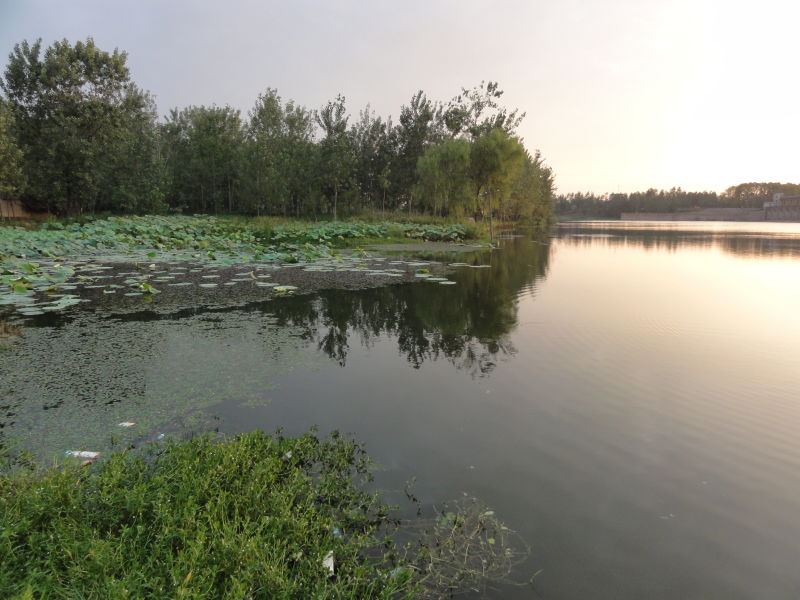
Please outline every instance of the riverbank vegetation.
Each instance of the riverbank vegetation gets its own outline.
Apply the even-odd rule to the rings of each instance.
[[[456,242],[476,239],[483,231],[474,225],[438,223],[346,222],[327,221],[312,223],[260,218],[220,218],[209,216],[174,216],[122,216],[103,218],[83,217],[72,222],[55,220],[28,223],[27,227],[15,226],[0,227],[0,306],[12,305],[33,310],[60,310],[82,301],[76,294],[62,292],[74,290],[77,284],[96,278],[98,274],[78,273],[75,268],[87,261],[136,263],[140,273],[126,281],[134,288],[129,292],[151,294],[160,292],[150,279],[147,265],[162,261],[200,261],[205,264],[218,266],[293,263],[336,258],[337,249],[356,248],[372,243],[425,240]],[[38,308],[31,308],[36,298],[51,301]]]
[[[201,437],[152,448],[144,453],[119,452],[90,466],[43,467],[17,459],[0,473],[0,594],[5,598],[252,598],[327,598],[358,599],[439,598],[507,576],[511,568],[528,554],[523,543],[485,507],[475,503],[457,503],[426,521],[400,522],[378,494],[368,490],[370,462],[360,445],[336,433],[324,440],[311,433],[293,438],[256,432],[229,439]],[[392,540],[398,529],[407,532],[403,546]]]
[[[447,102],[435,101],[419,90],[400,108],[398,120],[378,116],[367,105],[354,118],[341,94],[315,110],[281,97],[276,89],[266,88],[246,116],[230,106],[194,106],[172,109],[162,121],[152,96],[132,82],[124,52],[100,50],[91,39],[73,44],[64,39],[44,49],[40,42],[17,44],[9,56],[1,86],[4,95],[0,100],[0,197],[20,199],[28,209],[59,215],[170,212],[290,216],[332,220],[369,211],[527,221],[539,226],[550,223],[554,177],[538,151],[529,151],[515,132],[525,114],[501,106],[502,91],[494,81],[463,90]]]
[[[589,193],[578,193],[559,195],[555,198],[555,212],[560,217],[574,218],[589,217],[609,218],[618,219],[622,213],[648,212],[657,213],[667,213],[702,208],[762,208],[764,203],[772,200],[775,193],[790,195],[800,194],[800,184],[769,182],[751,182],[729,187],[722,194],[711,191],[691,192],[676,188],[668,190],[658,190],[651,188],[644,192],[599,194]]]

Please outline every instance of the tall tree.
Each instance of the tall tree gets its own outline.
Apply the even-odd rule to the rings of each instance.
[[[324,135],[319,144],[319,152],[322,184],[325,186],[328,197],[332,194],[332,210],[334,221],[338,218],[337,209],[339,193],[342,187],[348,183],[353,173],[354,159],[352,152],[351,143],[347,128],[348,119],[345,107],[345,98],[339,94],[335,100],[329,102],[316,113],[316,120]]]
[[[286,215],[293,211],[295,215],[299,214],[312,191],[311,176],[315,168],[313,146],[314,120],[311,112],[291,101],[284,104],[276,90],[269,88],[265,93],[260,95],[250,115],[247,131],[243,177],[247,208],[261,214],[265,212]]]
[[[514,134],[525,115],[516,109],[510,111],[500,105],[498,101],[504,93],[497,82],[483,82],[471,89],[463,88],[460,94],[453,98],[439,114],[442,125],[453,136],[465,135],[474,140],[498,127],[510,135]]]
[[[476,195],[476,204],[481,206],[484,217],[488,216],[490,223],[490,235],[493,241],[493,214],[495,205],[503,200],[510,190],[510,185],[522,164],[525,156],[524,149],[518,140],[499,128],[495,128],[477,138],[471,147],[470,164],[470,176],[473,182]]]
[[[15,196],[22,184],[22,171],[21,167],[23,155],[16,142],[13,129],[13,117],[7,102],[0,98],[0,199]]]
[[[133,213],[157,213],[165,210],[165,192],[166,174],[159,147],[158,116],[155,103],[151,95],[132,84],[127,89],[123,100],[124,108],[121,115],[120,128],[115,136],[109,142],[107,158],[99,174],[97,210]]]
[[[169,183],[168,201],[171,206],[180,209],[186,208],[198,212],[233,212],[237,209],[238,186],[244,135],[240,112],[228,106],[197,107],[193,106],[180,111],[173,109],[162,128],[163,149]]]
[[[1,86],[11,106],[19,141],[24,153],[24,170],[27,176],[24,195],[28,202],[58,213],[79,213],[96,209],[102,175],[112,157],[117,138],[124,133],[127,118],[140,107],[126,101],[130,82],[125,53],[115,50],[111,53],[100,50],[89,37],[85,42],[78,41],[74,46],[65,40],[55,42],[42,53],[41,39],[30,45],[26,40],[16,45],[10,55]]]
[[[417,165],[417,173],[419,194],[425,204],[430,207],[434,214],[447,215],[454,209],[460,209],[465,203],[469,195],[470,143],[462,139],[452,139],[439,144],[429,146],[419,159]]]
[[[552,169],[546,165],[538,151],[532,156],[526,150],[524,159],[516,176],[512,181],[505,213],[503,219],[519,220],[523,219],[540,228],[548,226],[553,210],[553,202],[554,180]]]
[[[410,103],[401,107],[399,122],[394,131],[397,151],[396,157],[391,167],[391,173],[395,197],[400,202],[406,202],[410,211],[413,204],[413,189],[416,182],[416,172],[417,162],[424,152],[426,146],[430,141],[431,128],[435,112],[435,107],[422,91],[418,91],[411,99]]]

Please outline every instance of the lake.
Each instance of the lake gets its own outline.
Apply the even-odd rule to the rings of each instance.
[[[501,586],[489,595],[496,598],[599,599],[800,598],[800,280],[800,224],[578,222],[559,225],[549,236],[506,236],[496,251],[454,255],[426,255],[416,260],[458,263],[448,275],[456,286],[420,281],[353,291],[333,290],[260,302],[115,312],[113,304],[4,325],[4,337],[14,341],[0,352],[0,438],[42,455],[76,447],[106,449],[165,435],[213,429],[231,433],[259,429],[301,433],[313,426],[353,433],[381,466],[376,484],[396,492],[414,477],[413,493],[428,507],[466,495],[479,497],[530,544],[533,553],[517,574],[523,580],[538,572],[532,587]],[[124,420],[138,423],[128,431],[115,426]]]

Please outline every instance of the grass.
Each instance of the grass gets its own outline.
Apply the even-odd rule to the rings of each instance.
[[[223,442],[206,436],[167,446],[149,458],[136,458],[123,452],[89,468],[17,468],[1,476],[0,485],[0,597],[64,599],[169,598],[204,599],[412,598],[416,594],[410,571],[385,556],[386,542],[379,533],[388,520],[388,508],[361,487],[369,462],[358,444],[337,435],[323,441],[311,434],[291,439],[256,432]],[[331,552],[335,566],[334,574],[323,564]]]
[[[321,440],[313,432],[293,438],[254,432],[231,438],[204,436],[154,447],[138,456],[122,451],[89,466],[42,467],[22,457],[6,460],[0,481],[0,598],[19,599],[95,600],[173,598],[202,600],[317,599],[434,599],[481,587],[491,580],[503,580],[528,554],[526,546],[483,505],[470,500],[444,507],[434,519],[397,522],[378,493],[365,491],[371,463],[359,444],[335,433]],[[410,542],[402,546],[392,541],[398,525]]]

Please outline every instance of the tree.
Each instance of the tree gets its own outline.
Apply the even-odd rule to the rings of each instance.
[[[166,209],[165,198],[166,173],[159,149],[159,136],[156,105],[152,97],[132,84],[127,88],[124,100],[125,108],[122,112],[119,131],[109,142],[107,158],[99,174],[97,210],[131,213],[147,213],[162,212]]]
[[[418,91],[411,99],[410,103],[401,107],[399,122],[394,131],[397,153],[391,169],[395,197],[399,199],[407,199],[409,211],[413,203],[412,189],[416,181],[417,161],[424,152],[426,146],[430,141],[430,131],[434,116],[434,107],[422,91]]]
[[[276,90],[268,88],[266,92],[260,95],[250,115],[244,152],[245,156],[243,175],[244,194],[247,199],[245,208],[258,214],[266,212],[272,214],[282,213],[285,217],[291,210],[298,216],[310,196],[313,187],[314,157],[313,139],[314,129],[314,118],[311,112],[291,101],[284,105]]]
[[[355,163],[354,167],[356,184],[362,203],[370,207],[375,207],[377,198],[382,195],[385,203],[385,192],[388,187],[388,179],[390,171],[390,163],[393,157],[392,146],[390,135],[390,123],[385,122],[374,114],[368,106],[359,113],[359,120],[351,126],[350,135]]]
[[[23,155],[17,145],[13,132],[13,117],[7,103],[0,97],[0,199],[14,196],[22,185],[22,171],[21,167]]]
[[[457,208],[464,204],[468,195],[470,160],[470,143],[461,139],[454,139],[428,147],[423,155],[418,159],[417,168],[418,187],[423,203],[428,204],[434,214],[449,214],[453,208]]]
[[[42,53],[41,39],[30,45],[26,40],[16,45],[10,55],[1,86],[9,101],[14,118],[19,143],[24,153],[24,169],[26,180],[23,196],[27,203],[62,214],[72,214],[96,210],[103,174],[107,173],[120,137],[142,105],[130,101],[131,88],[125,53],[115,50],[111,53],[100,50],[90,37],[84,42],[79,41],[73,46],[66,40],[55,42]]]
[[[345,107],[345,98],[339,94],[335,100],[329,102],[315,114],[316,120],[325,135],[319,144],[321,179],[328,192],[333,191],[333,219],[337,220],[337,207],[339,193],[341,189],[349,180],[352,174],[354,160],[352,155],[350,139],[347,130],[347,119]]]
[[[548,225],[553,211],[553,199],[554,181],[552,169],[544,164],[540,154],[537,150],[533,157],[526,151],[522,165],[511,184],[508,201],[506,205],[507,212],[503,215],[504,219],[509,218],[515,220],[525,219],[535,226],[542,228]]]
[[[484,217],[488,215],[490,222],[490,236],[493,241],[493,222],[494,200],[501,202],[509,190],[510,184],[521,166],[525,155],[523,147],[518,140],[499,128],[495,128],[477,138],[472,146],[470,156],[470,176],[475,187],[476,197],[476,207],[480,205],[482,200]]]
[[[501,129],[512,136],[526,114],[519,113],[517,109],[510,111],[500,106],[497,100],[505,93],[500,89],[497,82],[482,83],[470,90],[463,88],[461,94],[453,98],[440,113],[440,118],[443,127],[454,137],[465,135],[474,140],[497,128]]]
[[[162,129],[163,148],[169,187],[167,198],[170,205],[179,209],[187,208],[196,212],[232,212],[237,208],[238,186],[244,135],[240,112],[228,106],[218,107],[191,106],[180,111],[173,109]]]

